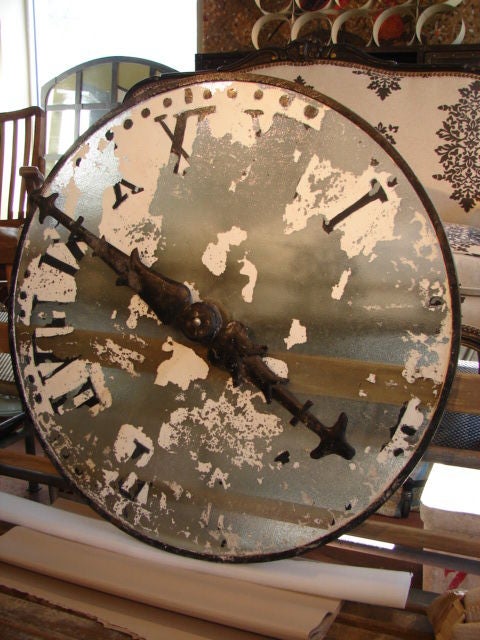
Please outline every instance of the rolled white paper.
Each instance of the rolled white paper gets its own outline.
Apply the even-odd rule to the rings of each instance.
[[[401,608],[405,607],[412,575],[405,572],[339,565],[301,559],[289,559],[257,564],[228,565],[194,559],[162,551],[141,542],[123,532],[108,522],[60,510],[5,493],[0,492],[0,520],[69,540],[147,561],[160,567],[165,566],[254,583],[297,592],[364,603]]]

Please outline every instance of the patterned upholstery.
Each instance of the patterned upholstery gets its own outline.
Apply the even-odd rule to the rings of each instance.
[[[383,135],[402,155],[428,193],[443,222],[457,223],[480,227],[480,75],[459,71],[410,71],[380,68],[358,63],[323,59],[310,62],[276,62],[248,67],[249,72],[287,79],[321,92],[358,114]]]

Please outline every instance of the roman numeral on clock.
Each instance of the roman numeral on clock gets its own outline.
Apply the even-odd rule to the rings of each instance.
[[[327,233],[331,233],[338,225],[354,213],[360,210],[369,204],[377,200],[381,202],[385,202],[388,200],[388,196],[380,183],[376,178],[371,181],[371,189],[355,202],[346,208],[327,222],[323,221],[323,228]]]
[[[135,472],[132,471],[128,476],[119,480],[119,493],[125,498],[131,501],[137,501],[141,503],[145,502],[147,498],[150,484],[145,481],[140,479]]]
[[[122,179],[113,186],[115,197],[115,201],[113,205],[112,204],[112,209],[117,209],[129,196],[129,194],[122,192],[122,186],[129,190],[131,195],[135,195],[139,193],[144,191],[144,188],[137,186],[130,182],[124,179]]]
[[[69,275],[74,276],[79,269],[78,262],[86,255],[84,250],[72,233],[66,243],[54,242],[40,258],[39,263],[39,267],[45,264],[59,271]]]
[[[213,106],[201,107],[184,111],[175,115],[176,121],[173,133],[165,121],[167,114],[161,115],[154,118],[155,122],[159,123],[171,141],[171,153],[176,155],[178,158],[174,167],[174,174],[179,172],[180,161],[182,157],[188,161],[190,155],[184,150],[183,146],[187,125],[189,118],[197,116],[199,122],[208,115],[215,112],[216,108]]]

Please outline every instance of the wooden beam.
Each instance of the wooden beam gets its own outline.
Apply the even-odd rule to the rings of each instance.
[[[447,553],[458,554],[460,549],[463,555],[475,558],[480,558],[480,542],[477,538],[461,534],[411,527],[394,521],[384,522],[368,519],[351,531],[349,535],[395,544],[416,549],[426,548]]]
[[[34,455],[18,453],[7,449],[0,449],[0,464],[8,465],[25,470],[35,471],[60,477],[60,474],[48,458],[41,455]]]
[[[435,462],[443,464],[463,467],[476,469],[480,469],[480,451],[475,450],[451,448],[433,445],[429,445],[422,459],[429,462]]]
[[[311,393],[336,397],[345,397],[378,402],[386,399],[385,390],[388,385],[388,399],[394,402],[397,394],[400,401],[404,398],[404,387],[409,385],[402,376],[402,367],[380,363],[373,363],[323,357],[302,356],[283,353],[273,355],[285,360],[289,367],[291,380],[296,382],[291,387],[293,392]],[[477,415],[480,411],[480,375],[457,372],[448,398],[447,410]],[[163,340],[152,340],[142,369],[155,371],[160,361],[169,357],[162,349]],[[431,400],[432,382],[419,380],[415,385],[415,394]],[[0,352],[7,353],[9,349],[7,323],[0,323]],[[376,384],[368,384],[368,396],[359,396],[359,385],[364,384],[373,368],[376,372]],[[65,348],[78,349],[78,342],[88,344],[91,340],[91,334],[76,329],[77,342],[72,346],[71,342]],[[61,357],[68,357],[67,352],[57,354]],[[104,338],[104,334],[97,334],[98,339]],[[123,339],[119,336],[115,338],[121,343]],[[112,366],[112,362],[105,362],[106,366]]]
[[[3,322],[0,322],[0,352],[3,353],[7,353],[9,352],[8,329],[8,324]]]

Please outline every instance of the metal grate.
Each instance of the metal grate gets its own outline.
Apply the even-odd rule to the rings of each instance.
[[[446,411],[432,441],[433,444],[439,446],[460,449],[465,449],[480,450],[480,415],[475,415]],[[472,361],[460,361],[457,368],[459,372],[478,374],[478,362]]]
[[[6,353],[0,353],[0,380],[3,382],[14,382],[14,376],[11,358],[10,354]]]

